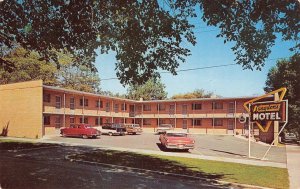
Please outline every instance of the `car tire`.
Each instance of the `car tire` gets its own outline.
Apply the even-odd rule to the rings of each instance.
[[[134,135],[136,135],[136,132],[131,133]]]
[[[66,137],[66,134],[62,132],[62,134],[61,132],[62,137]]]
[[[87,139],[89,137],[86,135],[82,135],[82,137],[83,139]]]
[[[107,134],[110,136],[114,135],[110,132]]]

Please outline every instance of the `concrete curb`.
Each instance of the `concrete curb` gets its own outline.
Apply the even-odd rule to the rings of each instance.
[[[118,165],[103,163],[89,161],[81,160],[77,160],[69,157],[72,155],[66,155],[65,158],[68,161],[73,162],[77,162],[92,165],[99,165],[103,166],[116,168],[123,169],[130,169],[135,170],[141,172],[145,172],[163,175],[166,176],[172,176],[179,177],[185,179],[190,179],[209,182],[210,181],[212,181],[216,183],[216,185],[222,186],[223,185],[229,185],[239,187],[247,188],[264,189],[271,189],[271,188],[259,186],[245,184],[237,183],[231,183],[226,181],[222,181],[210,179],[204,179],[194,176],[166,172],[150,170],[148,169],[144,169],[132,167]],[[208,184],[207,184],[207,186],[212,186]]]

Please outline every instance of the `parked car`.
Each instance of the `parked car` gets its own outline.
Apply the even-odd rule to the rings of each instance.
[[[142,129],[139,124],[124,124],[124,125],[126,129],[127,134],[133,134],[133,135],[142,133]]]
[[[167,131],[167,132],[160,135],[159,139],[163,148],[170,149],[179,149],[188,151],[190,149],[194,149],[195,145],[195,141],[192,138],[188,137],[187,133],[170,131]]]
[[[294,133],[283,133],[282,137],[282,141],[285,142],[295,142],[295,144],[298,140],[297,135]]]
[[[122,136],[126,134],[126,129],[124,125],[125,124],[111,123],[106,123],[101,127],[97,127],[97,129],[101,131],[102,134],[106,134],[110,136],[114,135],[118,135]]]
[[[92,138],[96,138],[101,135],[101,132],[89,125],[85,124],[78,124],[80,125],[75,125],[68,127],[63,128],[60,130],[60,134],[65,137],[71,136],[72,137]]]
[[[166,131],[173,130],[173,126],[170,124],[160,124],[156,130],[157,133],[159,134],[166,133]]]

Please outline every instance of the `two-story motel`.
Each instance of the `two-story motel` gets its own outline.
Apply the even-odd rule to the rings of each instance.
[[[189,133],[212,134],[244,134],[249,123],[241,123],[237,120],[241,114],[248,116],[242,105],[252,97],[222,98],[212,98],[190,99],[162,100],[138,101],[107,96],[43,85],[42,80],[3,85],[0,85],[0,123],[1,129],[8,128],[8,136],[32,138],[40,138],[44,136],[57,133],[61,127],[68,127],[73,124],[82,123],[86,123],[95,126],[100,126],[104,123],[139,123],[145,132],[154,132],[158,125],[165,123],[172,124],[175,129],[184,129]]]

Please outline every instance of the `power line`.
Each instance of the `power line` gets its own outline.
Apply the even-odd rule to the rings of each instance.
[[[186,69],[176,70],[176,72],[181,72],[192,71],[196,70],[209,69],[213,68],[224,67],[237,65],[239,64],[233,63],[231,64],[215,65],[211,66],[199,67]],[[274,58],[266,60],[265,62],[268,61],[278,60],[287,58],[289,57],[283,57],[279,58]],[[106,79],[101,79],[101,81],[108,80],[115,80],[119,78],[104,78]],[[162,71],[164,72],[158,72],[161,74],[170,73],[172,72],[166,71]]]
[[[186,69],[178,70],[175,72],[181,72],[190,71],[197,70],[206,69],[220,67],[225,67],[234,65],[238,65],[234,63],[232,64],[226,64],[220,65],[210,66],[202,67],[194,68]],[[167,73],[172,73],[168,71],[164,71],[166,72],[158,72],[162,74]]]

